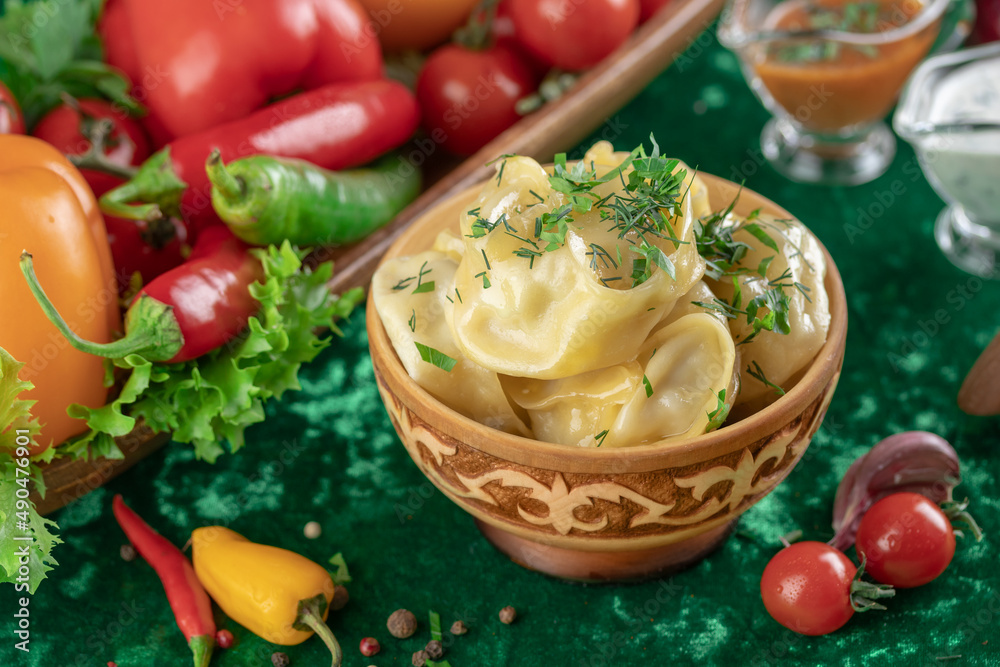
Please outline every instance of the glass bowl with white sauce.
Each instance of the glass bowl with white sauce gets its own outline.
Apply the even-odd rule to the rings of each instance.
[[[1000,42],[931,57],[915,70],[903,93],[893,121],[895,132],[914,146],[921,166],[929,182],[948,205],[938,216],[935,228],[936,241],[946,256],[963,270],[982,277],[1000,278]]]

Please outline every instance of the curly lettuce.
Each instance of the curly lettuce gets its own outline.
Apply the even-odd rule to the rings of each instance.
[[[26,590],[33,594],[46,575],[58,563],[52,556],[53,547],[63,541],[52,531],[58,528],[54,522],[39,515],[32,500],[24,493],[33,484],[43,498],[45,493],[44,482],[37,462],[53,456],[53,449],[29,461],[18,452],[17,436],[27,437],[32,447],[40,431],[38,420],[32,417],[30,410],[34,402],[20,398],[21,394],[32,389],[33,385],[17,377],[23,365],[0,347],[0,583],[13,583],[18,591]],[[27,574],[20,574],[21,565],[26,565]]]
[[[261,306],[256,316],[251,318],[242,336],[206,355],[180,364],[155,363],[135,354],[111,361],[116,372],[128,374],[116,399],[95,410],[78,404],[70,407],[70,415],[85,420],[90,430],[59,447],[60,452],[78,458],[97,457],[122,458],[114,439],[130,432],[140,419],[155,432],[170,431],[174,441],[193,444],[196,457],[211,462],[227,451],[234,452],[244,446],[246,427],[264,420],[264,403],[273,398],[280,398],[285,391],[299,389],[298,372],[302,364],[310,361],[332,342],[327,330],[342,336],[335,321],[348,315],[363,298],[363,290],[355,288],[338,297],[330,293],[327,285],[333,274],[333,262],[327,262],[311,269],[302,263],[307,252],[286,244],[253,250],[265,269],[263,282],[251,285],[251,293]]]

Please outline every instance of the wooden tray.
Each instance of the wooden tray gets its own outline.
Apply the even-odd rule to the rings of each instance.
[[[428,156],[427,189],[388,225],[359,243],[322,253],[322,259],[335,259],[335,274],[330,283],[330,289],[338,294],[354,286],[366,287],[381,257],[396,238],[410,223],[439,201],[488,177],[494,169],[485,165],[501,154],[514,153],[549,162],[555,153],[571,149],[604,123],[613,128],[613,114],[634,97],[688,47],[701,32],[710,27],[724,4],[724,0],[674,0],[638,29],[624,46],[593,69],[586,72],[564,96],[527,116],[476,153],[455,166],[439,146]],[[121,460],[98,459],[91,461],[58,460],[44,467],[44,476],[48,490],[44,500],[34,493],[33,498],[40,514],[50,513],[109,481],[169,441],[169,434],[155,434],[143,425],[118,440],[118,444],[125,457]]]

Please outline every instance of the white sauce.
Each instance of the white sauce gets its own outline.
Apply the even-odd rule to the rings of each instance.
[[[959,204],[972,219],[981,224],[1000,223],[1000,129],[971,132],[944,132],[926,137],[920,143],[922,165],[932,183],[947,201]],[[1000,56],[962,65],[946,75],[936,86],[926,120],[937,123],[988,122],[1000,124]]]

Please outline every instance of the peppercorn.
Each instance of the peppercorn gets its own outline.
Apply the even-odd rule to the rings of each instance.
[[[467,633],[468,629],[464,622],[460,620],[456,620],[452,625],[450,629],[451,634],[456,635],[463,635]]]
[[[125,562],[130,562],[136,559],[137,553],[134,547],[130,544],[123,544],[120,548],[120,556]]]
[[[390,633],[396,638],[403,639],[410,637],[416,632],[417,626],[417,619],[413,613],[405,609],[399,609],[391,614],[387,622],[387,627]]]
[[[413,653],[411,662],[414,667],[423,667],[427,661],[430,657],[426,650],[421,650]]]
[[[438,660],[443,657],[444,651],[443,646],[441,642],[437,640],[432,640],[427,643],[424,649],[430,658],[434,660]]]
[[[304,525],[304,536],[308,539],[316,539],[321,535],[322,529],[320,524],[315,521],[311,521]]]
[[[286,653],[282,652],[276,652],[272,654],[271,659],[272,665],[275,667],[287,667],[290,663],[290,658]]]
[[[509,624],[513,623],[517,616],[517,613],[515,608],[511,606],[507,606],[500,610],[499,614],[499,618],[501,622],[505,624]]]
[[[367,657],[373,656],[379,652],[381,647],[377,639],[370,637],[366,637],[361,640],[359,649],[362,654]]]
[[[349,601],[350,597],[348,589],[344,586],[339,584],[334,586],[334,592],[329,604],[329,609],[332,611],[338,611],[346,606]]]

